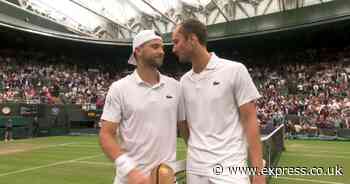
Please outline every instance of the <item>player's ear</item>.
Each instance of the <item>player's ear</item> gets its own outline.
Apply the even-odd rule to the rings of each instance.
[[[198,38],[195,34],[191,33],[189,38],[190,40],[191,46],[194,48],[196,45],[196,43],[199,43]]]
[[[135,48],[134,54],[135,56],[139,56],[141,53],[141,49],[139,48]]]
[[[189,37],[190,42],[193,47],[195,40],[195,35],[191,33]]]

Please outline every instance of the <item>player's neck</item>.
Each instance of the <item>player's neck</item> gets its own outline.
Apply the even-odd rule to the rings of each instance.
[[[206,48],[199,48],[198,51],[195,51],[192,58],[192,68],[195,73],[199,73],[203,71],[206,67],[209,62],[211,55],[207,50]]]
[[[160,79],[159,73],[157,69],[155,68],[142,66],[138,66],[136,70],[141,79],[148,84],[152,85],[152,86],[159,83]]]

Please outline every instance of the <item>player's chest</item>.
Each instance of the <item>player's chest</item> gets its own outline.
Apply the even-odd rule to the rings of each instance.
[[[217,102],[222,100],[226,100],[228,97],[232,97],[232,87],[229,79],[228,79],[224,77],[209,77],[211,78],[206,78],[199,80],[192,80],[183,85],[183,90],[186,103],[194,103],[197,101]]]
[[[130,92],[129,94],[125,94],[123,100],[124,98],[124,104],[123,108],[125,112],[131,113],[140,112],[144,113],[157,111],[158,112],[176,110],[179,98],[179,94],[174,90],[170,88],[157,89],[153,89],[149,88],[149,89],[140,90],[137,92]]]

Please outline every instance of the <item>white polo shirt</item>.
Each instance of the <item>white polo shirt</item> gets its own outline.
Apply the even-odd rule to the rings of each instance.
[[[119,123],[120,146],[126,151],[127,155],[133,159],[138,165],[137,167],[146,174],[150,173],[151,169],[163,162],[169,162],[176,161],[176,145],[177,121],[181,121],[185,119],[184,114],[183,100],[181,96],[181,90],[179,82],[174,79],[160,74],[160,81],[157,85],[151,86],[143,81],[135,70],[132,74],[125,77],[120,80],[115,82],[111,85],[107,95],[101,119],[108,121]],[[125,180],[125,178],[120,178],[118,179]]]
[[[193,174],[211,176],[214,165],[218,163],[225,165],[233,165],[238,162],[247,158],[247,143],[240,120],[239,111],[240,106],[256,99],[261,98],[245,66],[240,63],[220,58],[211,52],[211,58],[205,69],[200,74],[194,73],[192,69],[182,77],[180,82],[182,87],[185,101],[186,117],[189,124],[190,134],[188,145],[187,162],[187,171]]]

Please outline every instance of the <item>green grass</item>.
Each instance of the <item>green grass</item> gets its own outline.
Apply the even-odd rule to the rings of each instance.
[[[77,136],[79,137],[54,137],[31,139],[17,141],[7,144],[2,143],[0,146],[0,183],[3,184],[86,184],[90,183],[99,184],[112,183],[114,171],[113,166],[102,153],[98,145],[97,137],[93,136],[89,137]],[[17,150],[17,152],[5,154],[6,150]]]
[[[0,142],[0,184],[111,184],[113,180],[114,174],[113,164],[104,156],[99,147],[97,137],[95,136],[62,136],[58,137],[53,137],[19,140],[7,144]],[[343,167],[344,176],[290,176],[271,179],[271,183],[296,184],[316,183],[333,184],[350,184],[350,178],[349,172],[350,168],[350,142],[334,142],[312,141],[289,141],[286,143],[287,151],[282,154],[279,165],[285,167],[311,167],[315,166],[320,167],[326,167],[338,165]],[[179,138],[177,159],[185,159],[186,155],[186,147],[182,140]]]
[[[307,141],[303,140],[294,140],[292,141],[286,141],[286,151],[282,153],[282,156],[279,162],[279,167],[305,167],[309,168],[316,167],[324,167],[322,168],[334,167],[337,165],[341,166],[343,170],[343,176],[294,176],[296,175],[283,176],[276,178],[271,179],[271,183],[275,184],[279,183],[288,184],[333,184],[350,184],[350,142],[334,141],[319,141],[311,140]]]

